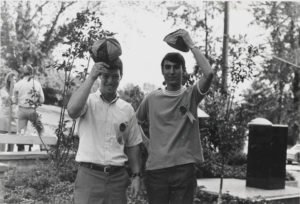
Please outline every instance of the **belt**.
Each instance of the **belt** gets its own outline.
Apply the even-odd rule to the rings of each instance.
[[[81,166],[91,169],[98,171],[104,172],[104,173],[108,174],[112,174],[117,172],[124,168],[124,166],[119,166],[105,165],[101,165],[92,163],[84,162],[80,162],[80,166]]]

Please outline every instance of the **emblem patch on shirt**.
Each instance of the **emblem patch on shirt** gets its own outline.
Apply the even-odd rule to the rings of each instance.
[[[122,133],[123,132],[126,130],[127,126],[127,124],[125,123],[121,123],[119,127],[119,129]]]
[[[184,106],[180,106],[180,108],[179,109],[182,115],[185,115],[187,111],[187,108]]]
[[[187,116],[189,119],[192,124],[193,122],[195,119],[195,118],[191,112],[187,110],[188,109],[184,106],[180,106],[179,109],[179,110],[183,116]]]
[[[124,134],[127,128],[128,124],[127,122],[123,122],[125,123],[121,123],[119,126],[119,131],[117,135],[116,136],[117,142],[121,145],[125,144],[124,143]]]

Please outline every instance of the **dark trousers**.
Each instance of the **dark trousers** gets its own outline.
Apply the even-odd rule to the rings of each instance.
[[[74,202],[76,204],[126,204],[127,202],[126,190],[130,182],[128,174],[125,168],[117,172],[110,175],[100,171],[89,169],[80,165],[79,167],[75,183]]]
[[[194,164],[186,164],[184,165],[180,165],[168,168],[161,169],[157,170],[150,170],[146,171],[145,182],[148,196],[149,204],[192,204],[193,202],[194,195],[196,188],[196,180],[195,169]]]

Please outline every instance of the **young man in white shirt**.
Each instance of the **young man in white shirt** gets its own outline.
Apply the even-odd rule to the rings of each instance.
[[[80,138],[78,151],[76,157],[76,161],[80,163],[75,183],[75,188],[74,199],[76,204],[90,203],[105,204],[127,204],[126,191],[130,182],[128,174],[124,166],[127,159],[132,172],[131,188],[134,197],[136,196],[140,187],[140,172],[139,145],[142,141],[141,134],[137,122],[134,111],[131,105],[118,97],[117,90],[123,71],[122,62],[119,58],[109,64],[102,62],[95,63],[87,79],[71,97],[68,106],[68,110],[69,116],[75,119],[79,117],[78,133]],[[91,87],[98,78],[101,80],[100,89],[94,93],[90,94]]]

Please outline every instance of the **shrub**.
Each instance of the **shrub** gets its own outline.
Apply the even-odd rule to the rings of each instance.
[[[42,89],[44,90],[43,91],[45,96],[45,104],[60,106],[61,108],[62,104],[62,95],[61,91],[55,89],[50,87],[46,87]]]
[[[4,197],[5,203],[72,203],[73,197],[74,179],[77,172],[73,170],[75,167],[75,163],[69,163],[65,165],[63,169],[58,172],[55,167],[52,163],[43,164],[39,163],[37,166],[29,170],[17,171],[10,171],[6,177],[4,185],[6,189],[6,193]]]
[[[229,158],[228,163],[230,165],[243,165],[247,163],[247,155],[245,153],[241,153],[239,152],[237,153],[233,155],[231,155],[233,156]]]

